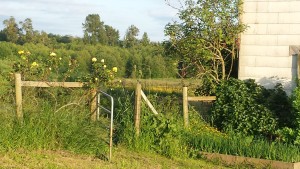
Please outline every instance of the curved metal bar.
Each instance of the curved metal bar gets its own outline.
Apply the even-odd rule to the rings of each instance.
[[[110,95],[104,92],[104,91],[99,90],[97,91],[98,95],[97,102],[98,103],[97,108],[98,106],[97,111],[97,119],[99,119],[100,109],[101,108],[109,113],[110,113],[110,130],[109,147],[109,161],[111,161],[112,157],[113,138],[113,120],[114,112],[113,114],[114,104],[114,98]],[[110,98],[111,103],[110,110],[109,110],[106,108],[100,105],[100,95],[103,94],[105,96]]]

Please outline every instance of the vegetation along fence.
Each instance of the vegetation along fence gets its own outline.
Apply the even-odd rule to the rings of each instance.
[[[136,85],[135,96],[135,107],[134,118],[136,133],[136,135],[139,135],[140,131],[140,126],[141,106],[141,98],[143,98],[145,102],[146,102],[148,106],[155,115],[159,114],[158,113],[154,107],[148,99],[144,93],[141,88],[141,83],[138,82]],[[209,102],[214,101],[216,100],[216,96],[200,96],[194,97],[188,96],[188,87],[183,87],[182,91],[183,105],[184,126],[184,127],[188,127],[189,125],[188,101],[204,101]]]
[[[100,90],[92,89],[90,90],[91,96],[90,108],[91,114],[91,120],[94,121],[99,120],[100,109],[104,110],[108,113],[109,113],[110,120],[109,135],[109,160],[111,160],[112,156],[112,150],[113,140],[112,142],[113,134],[113,115],[114,101],[113,97],[102,91]],[[33,81],[22,81],[21,74],[17,73],[15,73],[15,79],[16,101],[16,110],[17,118],[21,121],[23,120],[22,101],[22,87],[55,87],[74,88],[83,88],[85,83],[79,82],[55,82]],[[100,101],[100,97],[101,95],[105,96],[109,98],[111,104],[110,109],[104,108],[106,107],[101,106]]]
[[[189,123],[188,106],[188,101],[214,101],[216,100],[216,96],[202,96],[192,97],[188,96],[188,87],[183,87],[183,96],[182,94],[183,98],[183,109],[184,123],[184,127],[188,127]]]

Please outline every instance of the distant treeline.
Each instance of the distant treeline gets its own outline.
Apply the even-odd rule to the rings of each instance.
[[[3,21],[4,29],[0,31],[0,74],[2,77],[7,76],[7,73],[12,72],[12,64],[20,59],[18,51],[23,50],[30,51],[32,57],[49,57],[49,52],[55,52],[58,56],[62,58],[62,62],[67,62],[70,57],[77,60],[78,66],[74,73],[79,74],[84,74],[89,72],[91,62],[91,58],[104,59],[106,64],[111,67],[118,66],[118,72],[117,76],[121,78],[168,78],[177,76],[177,63],[176,59],[169,57],[165,49],[167,45],[165,43],[151,42],[146,32],[143,35],[141,39],[138,39],[139,29],[133,25],[130,25],[122,41],[119,36],[119,31],[101,21],[99,14],[91,14],[86,17],[85,23],[82,23],[84,35],[83,37],[75,37],[67,35],[56,35],[51,33],[41,32],[33,29],[32,19],[28,18],[18,24],[13,16]]]

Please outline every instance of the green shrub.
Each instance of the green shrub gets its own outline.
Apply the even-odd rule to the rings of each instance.
[[[299,129],[300,127],[300,88],[299,86],[295,88],[292,94],[292,99],[293,113],[295,120],[295,124]]]
[[[279,128],[288,127],[292,128],[296,127],[295,124],[295,116],[293,112],[292,111],[292,105],[291,100],[283,89],[283,87],[281,84],[277,84],[273,89],[267,89],[263,88],[262,96],[260,101],[258,102],[263,104],[277,117],[278,121],[278,126]]]
[[[278,126],[277,117],[262,103],[259,102],[264,99],[263,93],[264,89],[263,87],[256,84],[253,80],[243,81],[236,79],[230,79],[226,81],[222,81],[216,89],[216,95],[217,99],[212,108],[212,121],[215,126],[224,131],[229,130],[233,130],[237,132],[249,135],[265,135],[263,136],[273,135]]]

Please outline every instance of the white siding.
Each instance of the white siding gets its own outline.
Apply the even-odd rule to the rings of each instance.
[[[290,46],[300,46],[300,0],[244,0],[243,8],[245,12],[241,18],[244,23],[248,26],[247,30],[241,36],[241,43],[239,57],[239,79],[247,79],[251,78],[264,85],[267,87],[271,87],[278,82],[283,83],[287,91],[292,89],[297,73],[297,58],[290,53]]]

